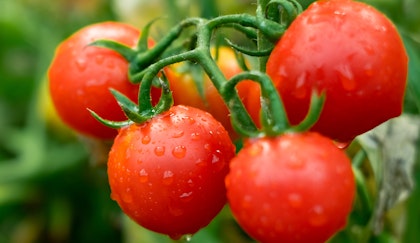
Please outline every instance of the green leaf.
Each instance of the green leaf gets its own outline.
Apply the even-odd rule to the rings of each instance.
[[[110,89],[111,92],[115,98],[125,114],[130,120],[138,123],[142,123],[150,117],[145,117],[140,114],[139,108],[136,104],[123,94],[114,89]]]
[[[118,129],[125,126],[129,125],[133,122],[129,120],[123,121],[112,121],[105,119],[100,116],[95,112],[92,110],[88,109],[88,110],[94,118],[104,125],[109,127],[111,128]]]
[[[416,42],[412,39],[406,35],[402,35],[403,37],[404,44],[406,48],[409,60],[408,63],[408,83],[406,93],[405,110],[407,110],[414,106],[417,114],[420,114],[420,43]]]
[[[103,40],[97,40],[89,44],[89,46],[103,47],[106,48],[113,50],[117,52],[124,57],[127,61],[131,61],[136,56],[136,52],[132,49],[129,47],[125,45],[115,41],[102,39]]]

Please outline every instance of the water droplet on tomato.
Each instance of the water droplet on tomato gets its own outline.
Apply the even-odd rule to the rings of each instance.
[[[165,147],[163,146],[156,146],[154,150],[155,155],[159,156],[163,156],[165,152]]]
[[[293,90],[293,94],[296,98],[301,99],[305,98],[307,95],[307,89],[305,86],[306,82],[307,74],[308,73],[304,72],[302,74],[301,73],[297,79],[295,89]]]
[[[195,119],[191,117],[188,116],[182,119],[186,119],[189,124],[194,124],[195,123]]]
[[[198,166],[203,167],[207,166],[207,163],[202,159],[200,158],[196,160],[195,164]]]
[[[143,137],[141,141],[142,141],[142,144],[149,144],[151,140],[150,136],[147,136],[147,135]]]
[[[216,164],[216,163],[220,162],[220,157],[219,157],[221,153],[220,150],[216,150],[214,154],[212,154],[212,164]]]
[[[172,184],[172,183],[174,180],[174,173],[172,171],[168,170],[166,170],[165,172],[164,170],[163,177],[163,183],[164,185],[168,185]]]
[[[130,188],[126,188],[125,192],[122,193],[121,198],[123,202],[128,203],[128,204],[133,202],[133,198],[132,193]]]
[[[290,194],[289,194],[287,199],[289,204],[292,208],[299,208],[301,207],[303,202],[302,197],[300,194],[296,193],[292,193]]]
[[[187,182],[187,184],[191,187],[195,186],[194,185],[194,184],[192,180],[193,179],[189,179]]]
[[[253,156],[257,156],[261,154],[263,149],[263,147],[259,144],[252,144],[247,151],[249,155],[255,157]]]
[[[204,145],[204,149],[207,151],[211,151],[211,145],[207,143]]]
[[[220,159],[221,157],[221,152],[220,150],[216,150],[212,155],[212,159],[211,162],[214,167],[216,171],[221,171],[225,166],[225,165],[224,161]]]
[[[338,73],[341,83],[344,89],[348,91],[354,90],[356,87],[356,82],[353,75],[351,68],[347,65],[341,65],[336,69]]]
[[[103,64],[103,63],[105,59],[105,57],[104,56],[99,54],[100,55],[96,55],[95,58],[95,62],[99,65]]]
[[[184,131],[180,131],[182,130],[178,131],[177,131],[172,134],[172,137],[175,138],[179,138],[183,136],[184,135]]]
[[[184,158],[186,154],[186,147],[182,145],[180,145],[175,147],[174,147],[172,151],[173,156],[179,159]]]
[[[148,173],[145,169],[141,169],[139,173],[140,182],[143,183],[144,183],[148,181]]]
[[[192,234],[187,234],[183,236],[182,239],[187,242],[190,242],[192,238]]]
[[[375,48],[370,45],[361,45],[363,46],[363,50],[369,55],[374,55],[375,53]]]
[[[318,205],[313,208],[310,216],[309,217],[309,223],[313,226],[321,226],[325,224],[327,222],[327,218],[324,211],[324,208],[321,206]]]
[[[192,133],[191,135],[191,139],[196,141],[199,140],[200,140],[200,134],[198,133]]]
[[[76,58],[75,64],[76,62],[76,66],[78,70],[78,71],[82,72],[86,70],[87,66],[87,60],[83,58],[78,58],[77,60]]]
[[[192,196],[193,192],[191,190],[190,192],[186,192],[182,193],[179,197],[181,201],[186,202],[187,202],[191,201],[193,197]]]
[[[335,144],[339,149],[345,149],[350,145],[351,141],[347,142],[340,142],[336,141]]]

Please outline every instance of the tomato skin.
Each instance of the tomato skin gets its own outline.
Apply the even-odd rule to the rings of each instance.
[[[349,0],[317,1],[295,19],[275,47],[269,58],[267,65],[267,72],[276,85],[284,103],[290,122],[296,124],[302,121],[308,110],[310,98],[312,90],[325,91],[326,99],[323,111],[319,120],[312,129],[341,142],[346,142],[391,118],[401,114],[407,75],[407,55],[401,39],[394,25],[381,13],[366,4]]]
[[[202,98],[199,92],[192,75],[189,73],[176,72],[176,66],[168,70],[167,74],[173,94],[174,102],[175,105],[180,104],[199,108],[208,112],[211,114],[226,128],[233,139],[239,137],[232,128],[228,109],[222,98],[213,84],[209,77],[206,74],[203,79],[203,87],[204,93]],[[243,71],[237,62],[233,49],[226,47],[219,47],[218,52],[218,59],[215,61],[227,80]],[[256,88],[259,89],[259,85],[252,81],[247,80],[240,83],[236,86],[240,97],[241,97],[245,106],[248,102],[248,94],[251,90]],[[213,57],[215,54],[215,49],[212,49]],[[259,102],[259,97],[257,97],[257,102]]]
[[[140,31],[132,26],[116,22],[101,22],[84,27],[62,42],[57,48],[48,72],[50,93],[55,107],[59,115],[65,123],[81,134],[100,139],[111,139],[116,136],[117,131],[101,124],[92,117],[87,108],[91,109],[106,119],[117,121],[126,120],[125,116],[109,90],[113,88],[121,92],[134,101],[137,101],[138,86],[130,83],[128,77],[128,62],[120,55],[114,51],[104,48],[87,45],[98,39],[108,39],[116,41],[131,47],[135,46],[140,35]]]
[[[155,117],[141,125],[133,124],[120,130],[110,151],[108,163],[108,175],[113,199],[117,201],[124,212],[139,224],[148,229],[171,236],[176,239],[185,234],[193,234],[210,222],[226,203],[226,192],[224,184],[224,179],[228,171],[230,159],[235,156],[235,148],[223,126],[208,113],[192,107],[180,106],[173,106],[169,111]]]
[[[350,161],[342,150],[336,147],[330,139],[314,132],[308,132],[299,134],[287,134],[272,138],[258,138],[250,141],[245,146],[231,162],[229,174],[226,178],[227,196],[233,214],[242,228],[259,242],[324,242],[346,224],[346,219],[351,210],[355,192],[355,183]]]

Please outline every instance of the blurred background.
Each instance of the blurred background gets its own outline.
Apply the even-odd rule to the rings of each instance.
[[[101,21],[112,20],[130,23],[140,28],[156,17],[167,16],[153,28],[152,36],[157,39],[177,21],[189,16],[213,17],[220,14],[239,13],[255,13],[255,0],[69,0],[0,0],[0,243],[61,242],[171,242],[168,237],[155,234],[140,228],[123,215],[115,202],[110,199],[105,164],[107,150],[93,142],[82,139],[74,134],[57,118],[48,96],[46,74],[56,46],[72,33],[86,25]],[[348,227],[334,238],[332,242],[362,242],[357,239],[366,239],[372,242],[418,242],[420,225],[420,191],[415,185],[420,183],[420,172],[417,152],[420,148],[416,142],[413,157],[416,163],[410,167],[408,176],[414,185],[401,203],[381,215],[382,228],[378,233],[371,229],[373,209],[356,206]],[[402,34],[410,57],[405,114],[416,119],[420,111],[420,0],[366,0],[392,19]],[[209,226],[192,237],[191,242],[253,242],[237,227],[227,207]],[[349,154],[356,157],[358,150],[366,148],[362,141],[349,148]],[[365,192],[368,199],[374,202],[379,190],[372,185],[372,190]],[[363,168],[362,175],[367,186],[374,173]],[[311,0],[300,0],[303,7],[307,7]],[[381,149],[376,147],[369,154],[376,153]],[[366,156],[371,161],[373,156]]]

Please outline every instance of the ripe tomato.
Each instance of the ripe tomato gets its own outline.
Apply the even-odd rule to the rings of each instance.
[[[203,94],[201,95],[197,86],[196,81],[190,72],[177,72],[178,65],[176,65],[168,70],[168,79],[170,83],[171,90],[173,91],[174,105],[179,104],[191,106],[204,110],[212,114],[228,131],[232,138],[236,138],[237,136],[231,125],[228,108],[207,74],[203,79]],[[228,80],[243,71],[238,63],[233,50],[227,47],[219,47],[218,54],[217,64],[225,76]],[[248,101],[247,100],[249,90],[255,88],[259,88],[258,84],[251,81],[243,81],[236,86],[239,94],[245,105]],[[213,53],[216,51],[213,48]]]
[[[296,134],[286,134],[282,136],[271,138],[261,138],[250,141],[245,146],[231,162],[229,174],[226,178],[227,196],[233,214],[242,228],[259,242],[324,242],[346,224],[346,218],[351,210],[355,192],[355,183],[350,161],[344,152],[335,146],[332,140],[313,132]]]
[[[98,39],[108,39],[120,42],[128,46],[133,47],[137,44],[140,34],[139,30],[129,25],[115,22],[102,22],[82,28],[60,44],[56,51],[48,72],[50,93],[57,112],[64,122],[80,133],[93,137],[103,139],[111,139],[116,136],[117,131],[101,124],[92,117],[87,108],[96,112],[103,118],[117,121],[126,119],[121,109],[110,92],[110,88],[116,89],[134,101],[137,101],[138,86],[130,83],[128,77],[128,62],[120,55],[114,51],[87,45]]]
[[[329,1],[317,1],[295,19],[275,47],[269,58],[267,65],[267,72],[276,85],[284,103],[290,122],[296,124],[302,121],[308,110],[312,90],[325,91],[326,99],[321,115],[313,130],[342,142],[350,141],[356,136],[369,130],[390,118],[397,116],[401,114],[407,74],[407,57],[403,43],[394,25],[381,13],[366,4],[349,0],[333,0]]]
[[[117,201],[124,212],[139,224],[148,229],[161,233],[166,234],[175,239],[185,234],[193,234],[210,222],[226,203],[226,192],[223,180],[228,172],[228,164],[235,154],[235,149],[224,127],[208,113],[193,107],[179,106],[172,106],[169,111],[155,117],[141,125],[135,124],[122,128],[116,138],[109,154],[108,167],[108,175],[113,199]]]

